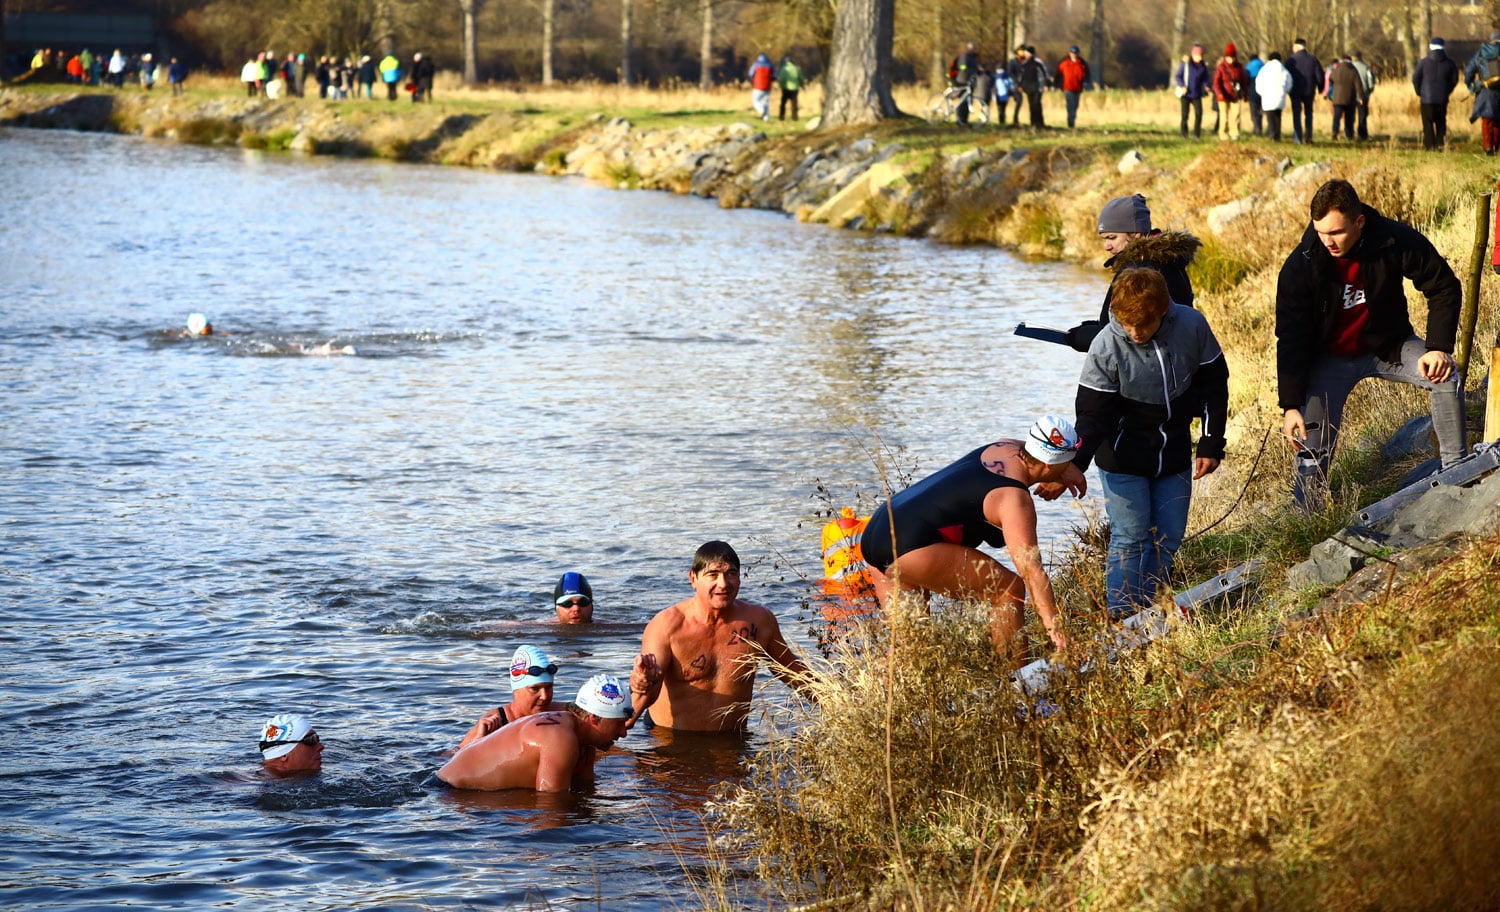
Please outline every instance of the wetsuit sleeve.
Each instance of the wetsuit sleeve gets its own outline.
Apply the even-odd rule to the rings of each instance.
[[[1225,455],[1229,372],[1226,359],[1206,320],[1202,328],[1203,340],[1200,363],[1193,380],[1195,398],[1202,403],[1202,430],[1196,451],[1198,458],[1223,459]]]
[[[1403,273],[1427,299],[1428,311],[1427,327],[1424,339],[1428,351],[1453,352],[1462,298],[1461,284],[1445,259],[1425,236],[1414,229],[1408,229],[1401,239],[1403,247]]]
[[[1120,398],[1118,372],[1112,358],[1103,349],[1102,345],[1090,350],[1081,375],[1075,402],[1076,427],[1082,439],[1081,446],[1073,461],[1080,471],[1086,471],[1103,440],[1118,423],[1119,408],[1117,403]]]

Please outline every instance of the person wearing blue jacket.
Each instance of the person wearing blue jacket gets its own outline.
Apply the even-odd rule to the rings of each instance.
[[[1204,60],[1204,50],[1202,44],[1194,43],[1189,54],[1177,67],[1173,77],[1174,91],[1181,103],[1181,135],[1185,140],[1188,136],[1188,119],[1190,109],[1194,114],[1193,135],[1194,139],[1201,139],[1203,112],[1203,99],[1209,92],[1212,75]]]
[[[1429,45],[1429,54],[1421,60],[1413,70],[1412,82],[1419,99],[1423,133],[1423,149],[1428,150],[1440,150],[1445,146],[1447,127],[1447,111],[1450,95],[1459,82],[1459,70],[1455,62],[1446,55],[1444,39],[1433,36]]]
[[[1474,99],[1470,119],[1471,124],[1476,119],[1481,120],[1481,135],[1485,154],[1493,156],[1500,147],[1500,85],[1500,30],[1491,34],[1489,41],[1482,45],[1464,68],[1464,81]]]
[[[1295,143],[1312,142],[1313,103],[1324,87],[1325,72],[1319,60],[1307,50],[1305,40],[1297,37],[1293,44],[1293,54],[1286,60],[1285,65],[1293,80],[1293,85],[1289,94]]]
[[[1109,617],[1120,620],[1146,605],[1166,581],[1186,530],[1193,481],[1216,471],[1224,457],[1229,371],[1221,349],[1203,313],[1171,301],[1162,272],[1139,266],[1121,271],[1112,285],[1110,324],[1092,342],[1080,379],[1076,398],[1077,428],[1084,442],[1073,462],[1082,470],[1097,457],[1110,529],[1105,581]],[[1191,424],[1195,418],[1203,420],[1194,455]]]

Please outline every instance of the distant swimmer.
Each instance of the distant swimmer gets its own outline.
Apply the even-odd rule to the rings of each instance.
[[[560,578],[554,590],[554,603],[558,620],[565,624],[588,624],[592,622],[593,608],[593,600],[592,589],[587,579],[580,573],[569,571]]]
[[[271,717],[263,726],[259,743],[263,768],[272,775],[283,777],[311,774],[321,771],[323,746],[319,736],[305,717],[297,714],[279,714]]]
[[[479,718],[458,744],[459,751],[512,722],[541,712],[565,709],[563,705],[554,703],[554,677],[559,668],[540,648],[529,644],[520,646],[513,655],[509,673],[511,693],[511,701],[507,706],[491,709]]]
[[[539,792],[560,792],[592,784],[598,751],[608,750],[626,732],[631,710],[630,699],[619,680],[603,673],[591,677],[580,689],[573,704],[565,710],[540,713],[503,728],[463,749],[436,773],[438,778],[454,788],[481,790],[533,789]]]
[[[335,347],[333,339],[320,345],[310,347],[305,347],[298,343],[292,343],[302,355],[325,357],[339,355],[346,355],[353,356],[358,354],[356,347],[351,344]]]
[[[632,691],[648,688],[631,722],[650,708],[649,724],[690,731],[735,732],[744,730],[760,658],[770,658],[772,673],[810,700],[814,698],[806,682],[807,668],[783,638],[776,616],[763,606],[738,599],[741,565],[736,551],[724,541],[709,541],[696,551],[689,579],[695,595],[656,614],[643,633],[642,656],[654,660],[657,668],[638,668],[632,676]]]
[[[203,313],[195,312],[188,315],[186,323],[186,329],[181,333],[184,337],[205,336],[215,334],[212,325]]]

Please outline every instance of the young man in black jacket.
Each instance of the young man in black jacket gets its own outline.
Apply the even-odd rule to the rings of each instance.
[[[1383,216],[1360,201],[1352,184],[1338,179],[1328,181],[1314,193],[1310,208],[1312,222],[1280,271],[1276,303],[1277,368],[1280,406],[1284,409],[1283,433],[1298,451],[1294,495],[1305,508],[1318,509],[1346,398],[1357,382],[1372,376],[1429,389],[1433,422],[1444,466],[1464,456],[1465,430],[1461,387],[1452,356],[1461,300],[1460,282],[1430,241],[1414,228]],[[1428,316],[1425,341],[1413,333],[1402,283],[1407,278],[1427,298]]]

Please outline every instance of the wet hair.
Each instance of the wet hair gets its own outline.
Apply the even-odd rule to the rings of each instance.
[[[1110,293],[1110,311],[1122,324],[1137,326],[1148,323],[1165,315],[1171,303],[1165,280],[1160,271],[1147,267],[1131,267],[1123,270],[1115,277]]]
[[[702,544],[695,553],[691,571],[696,574],[714,563],[725,563],[732,569],[738,572],[741,568],[740,558],[732,547],[724,541],[715,540]]]
[[[1348,181],[1341,179],[1331,179],[1323,184],[1313,195],[1310,205],[1311,220],[1317,221],[1327,216],[1330,211],[1337,210],[1350,218],[1354,218],[1362,214],[1362,205],[1355,189]]]

